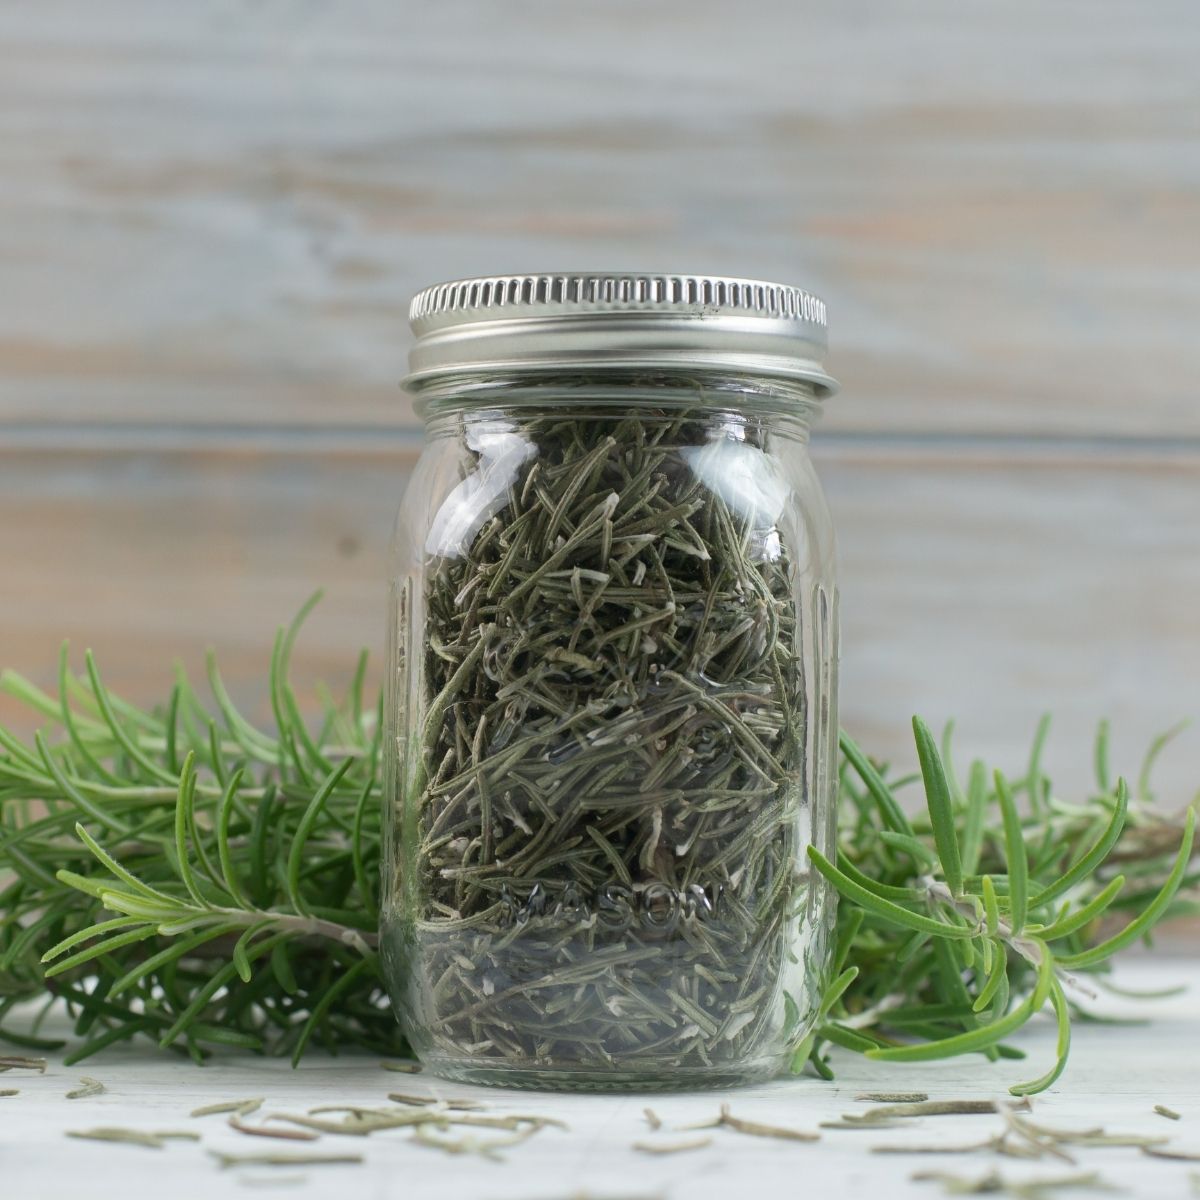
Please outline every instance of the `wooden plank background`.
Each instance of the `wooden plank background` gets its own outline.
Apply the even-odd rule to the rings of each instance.
[[[814,446],[840,531],[844,617],[843,719],[875,752],[908,760],[908,715],[958,719],[963,747],[1015,767],[1043,709],[1057,715],[1051,762],[1066,787],[1085,787],[1093,722],[1113,718],[1117,764],[1130,772],[1152,734],[1200,709],[1200,336],[1200,20],[1193,0],[844,3],[591,0],[448,0],[438,5],[250,0],[45,0],[0,6],[0,660],[48,683],[60,637],[94,646],[110,679],[143,701],[165,693],[173,656],[195,665],[206,643],[217,642],[236,693],[261,710],[269,634],[317,584],[328,590],[303,645],[302,677],[345,678],[358,646],[381,643],[387,532],[421,434],[395,384],[404,369],[406,298],[424,282],[475,272],[606,267],[739,273],[803,283],[828,301],[840,396],[830,404]],[[1163,764],[1162,798],[1181,804],[1200,786],[1200,734],[1191,733]]]

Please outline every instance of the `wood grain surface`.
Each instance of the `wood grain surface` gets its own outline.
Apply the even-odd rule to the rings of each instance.
[[[407,348],[406,299],[421,284],[465,273],[586,267],[709,270],[802,282],[828,301],[840,396],[830,403],[815,445],[839,526],[843,569],[845,722],[878,752],[907,759],[908,715],[957,716],[966,748],[1017,763],[1040,712],[1057,714],[1054,761],[1065,784],[1084,786],[1091,725],[1109,715],[1122,770],[1156,731],[1200,710],[1200,337],[1200,19],[1193,1],[838,4],[688,2],[459,0],[429,6],[371,2],[45,0],[0,6],[0,660],[48,682],[60,637],[93,646],[112,681],[143,701],[165,692],[171,660],[219,643],[238,694],[259,703],[270,632],[318,584],[329,590],[304,643],[302,672],[344,677],[359,645],[381,642],[384,556],[392,514],[420,436],[398,387]],[[1163,763],[1163,797],[1183,803],[1200,784],[1200,735],[1192,735]]]

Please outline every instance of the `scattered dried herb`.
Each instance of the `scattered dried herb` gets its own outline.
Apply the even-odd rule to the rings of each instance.
[[[981,1141],[957,1144],[882,1144],[869,1147],[870,1153],[883,1154],[948,1154],[971,1153],[982,1151],[1002,1151],[1003,1136],[994,1136]]]
[[[907,1122],[891,1119],[880,1119],[869,1122],[865,1122],[861,1120],[833,1120],[820,1122],[818,1128],[823,1129],[851,1131],[877,1130],[883,1128],[893,1128],[902,1126]]]
[[[431,1096],[420,1096],[406,1093],[390,1092],[387,1098],[393,1102],[413,1106],[438,1106],[448,1110],[467,1111],[479,1111],[488,1108],[485,1104],[474,1100],[439,1098]]]
[[[648,1125],[652,1131],[657,1131],[662,1128],[663,1122],[653,1110],[649,1108],[644,1108],[643,1113]]]
[[[1157,1114],[1171,1120],[1177,1121],[1181,1119],[1181,1114],[1165,1105],[1161,1104],[1156,1104],[1153,1111]]]
[[[22,1056],[0,1055],[0,1073],[16,1070],[32,1070],[44,1074],[47,1069],[47,1060],[43,1058],[34,1058]],[[0,917],[4,910],[0,909]]]
[[[327,1165],[356,1165],[364,1162],[363,1156],[356,1154],[288,1153],[232,1154],[214,1150],[208,1151],[223,1169],[239,1167],[254,1167],[258,1166],[285,1167]]]
[[[19,1089],[0,1089],[0,1098],[10,1098],[19,1095]]]
[[[414,1128],[413,1140],[422,1145],[437,1149],[452,1155],[469,1155],[476,1154],[495,1161],[504,1161],[499,1151],[523,1143],[539,1131],[538,1126],[524,1128],[505,1138],[482,1139],[471,1136],[459,1138],[449,1138],[437,1136],[429,1132],[428,1125],[423,1123]]]
[[[270,1128],[264,1125],[251,1126],[241,1121],[240,1114],[236,1112],[227,1119],[229,1127],[245,1135],[283,1140],[302,1141],[312,1141],[317,1140],[317,1134],[302,1130]]]
[[[632,1144],[632,1149],[645,1153],[656,1155],[667,1155],[692,1151],[710,1146],[714,1140],[709,1136],[670,1142],[658,1142],[636,1141]]]
[[[732,1115],[729,1104],[722,1104],[716,1119],[680,1127],[680,1131],[687,1131],[711,1128],[726,1128],[748,1135],[786,1140],[810,1142],[819,1140],[819,1134],[746,1120]]]
[[[1003,1194],[1021,1200],[1041,1200],[1057,1191],[1065,1189],[1109,1189],[1097,1172],[1082,1174],[1015,1181],[1008,1180],[994,1171],[980,1177],[972,1178],[940,1172],[918,1172],[910,1177],[915,1181],[928,1181],[941,1183],[945,1192],[951,1195]]]
[[[200,1140],[200,1135],[187,1131],[147,1131],[118,1127],[99,1127],[91,1129],[66,1131],[66,1136],[72,1138],[143,1146],[149,1148],[161,1149],[171,1140]]]
[[[858,1094],[853,1098],[857,1101],[885,1104],[919,1103],[929,1100],[929,1095],[924,1092],[868,1092]]]
[[[93,1078],[83,1075],[80,1080],[81,1086],[66,1093],[66,1098],[73,1100],[93,1097],[105,1093],[107,1089],[104,1084]]]
[[[1140,1148],[1144,1154],[1154,1157],[1181,1161],[1200,1162],[1200,1152],[1184,1151],[1156,1145],[1143,1144]]]
[[[421,1063],[414,1061],[382,1061],[380,1064],[381,1068],[388,1071],[413,1074],[421,1072],[422,1068]]]
[[[260,1108],[263,1102],[263,1097],[241,1100],[223,1101],[199,1107],[191,1111],[190,1116],[195,1118],[213,1115],[235,1114],[239,1116],[244,1116],[252,1114]]]
[[[878,1121],[899,1118],[914,1118],[927,1116],[995,1114],[1000,1108],[993,1100],[927,1100],[909,1101],[878,1106],[861,1113],[843,1113],[843,1119],[850,1123],[874,1123]]]

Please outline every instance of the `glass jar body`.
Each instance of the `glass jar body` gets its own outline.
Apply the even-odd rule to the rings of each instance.
[[[397,1013],[420,1059],[443,1077],[516,1086],[600,1089],[727,1086],[778,1074],[811,1028],[827,967],[834,899],[806,858],[810,842],[832,856],[835,838],[837,606],[831,521],[806,449],[812,394],[800,386],[732,378],[702,381],[665,374],[648,378],[494,379],[427,397],[427,441],[400,508],[393,548],[385,744],[383,964]]]

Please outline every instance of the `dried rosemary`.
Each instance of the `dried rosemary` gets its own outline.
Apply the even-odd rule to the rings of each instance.
[[[80,1081],[80,1086],[66,1093],[66,1099],[82,1099],[104,1094],[107,1090],[104,1084],[93,1078],[84,1075]]]
[[[401,851],[408,910],[402,927],[415,944],[394,948],[408,970],[422,971],[407,1003],[426,1056],[612,1072],[628,1066],[648,1078],[751,1061],[779,1031],[781,978],[802,897],[795,860],[804,789],[806,702],[791,548],[746,503],[737,508],[694,467],[711,448],[712,412],[646,408],[630,415],[573,408],[521,410],[507,436],[530,451],[516,457],[502,510],[435,544],[425,571],[422,610],[423,735],[410,754]],[[768,422],[746,420],[739,452],[767,465]],[[469,423],[461,432],[464,455],[479,442]]]

